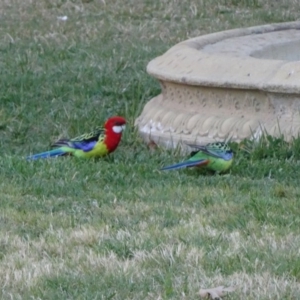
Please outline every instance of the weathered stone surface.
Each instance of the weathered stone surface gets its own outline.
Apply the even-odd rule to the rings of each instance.
[[[229,139],[239,141],[247,137],[258,137],[264,128],[269,134],[276,135],[282,132],[287,140],[299,134],[300,128],[300,22],[285,23],[232,30],[202,36],[185,41],[174,46],[161,56],[154,59],[148,64],[147,71],[161,82],[162,92],[146,104],[142,113],[137,119],[136,123],[143,138],[147,141],[151,140],[167,147],[176,147],[179,142],[187,143],[204,144],[212,141]]]

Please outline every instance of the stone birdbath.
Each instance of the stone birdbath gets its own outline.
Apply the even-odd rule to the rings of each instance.
[[[148,64],[147,72],[159,80],[162,90],[160,94],[149,101],[136,121],[139,132],[146,142],[153,141],[168,148],[173,148],[179,144],[196,144],[201,145],[209,142],[229,140],[238,142],[245,138],[259,138],[263,131],[275,136],[283,134],[286,140],[299,135],[300,129],[300,22],[289,22],[220,32],[189,39],[174,46],[161,56],[157,57]]]

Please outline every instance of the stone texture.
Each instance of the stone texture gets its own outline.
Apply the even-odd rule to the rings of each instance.
[[[149,101],[136,121],[140,133],[146,141],[152,140],[157,143],[169,147],[175,147],[180,143],[187,143],[204,144],[208,142],[231,139],[238,142],[244,138],[258,137],[264,129],[272,135],[284,134],[287,140],[299,134],[300,126],[300,47],[300,22],[285,23],[232,30],[202,36],[185,41],[174,46],[161,56],[156,58],[149,63],[147,69],[148,73],[161,81],[162,93]]]

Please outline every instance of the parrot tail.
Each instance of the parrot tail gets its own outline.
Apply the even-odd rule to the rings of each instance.
[[[27,157],[27,160],[35,160],[40,158],[44,158],[55,157],[64,155],[69,154],[66,151],[60,148],[56,148],[58,149],[55,149],[48,151],[32,155]]]
[[[179,163],[173,165],[167,166],[159,170],[174,170],[184,168],[200,166],[204,166],[204,165],[208,164],[209,161],[206,159],[198,159],[200,160],[196,160],[190,161],[190,160]]]

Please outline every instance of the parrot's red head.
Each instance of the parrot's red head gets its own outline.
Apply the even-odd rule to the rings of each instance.
[[[106,132],[106,136],[104,142],[105,143],[107,147],[109,152],[113,152],[117,147],[121,139],[123,130],[125,129],[126,125],[126,121],[123,117],[117,116],[115,116],[110,118],[105,122],[104,127]]]

